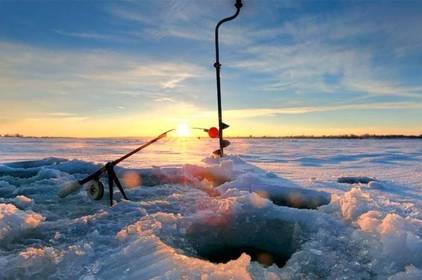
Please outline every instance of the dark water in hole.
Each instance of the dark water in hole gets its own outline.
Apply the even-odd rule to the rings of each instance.
[[[287,256],[278,254],[277,252],[271,252],[251,247],[225,246],[224,247],[214,248],[213,249],[201,252],[197,252],[199,256],[214,263],[226,263],[232,260],[238,259],[243,252],[251,256],[252,261],[257,261],[265,267],[270,266],[275,263],[279,267],[283,267],[289,259]]]
[[[252,261],[256,261],[265,266],[269,266],[274,263],[280,267],[284,266],[293,253],[296,252],[300,245],[301,230],[299,225],[287,220],[282,217],[270,218],[264,213],[254,212],[256,213],[244,213],[235,217],[229,222],[217,225],[212,225],[201,222],[192,225],[189,229],[186,238],[197,257],[208,260],[214,263],[226,263],[232,260],[238,259],[243,252],[251,256]]]

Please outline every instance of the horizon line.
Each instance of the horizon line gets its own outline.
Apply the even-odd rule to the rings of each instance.
[[[371,133],[357,134],[352,133],[348,134],[337,134],[305,135],[306,134],[298,135],[281,135],[277,136],[261,135],[249,135],[227,136],[224,138],[233,139],[247,139],[251,138],[264,139],[318,139],[328,138],[337,139],[357,139],[380,138],[422,138],[422,133],[418,134],[369,134]],[[67,136],[38,136],[24,135],[17,133],[13,134],[0,134],[0,138],[64,138],[87,139],[95,139],[102,138],[107,139],[114,138],[148,138],[155,137],[158,135],[131,136]],[[206,136],[192,136],[185,136],[181,137],[177,136],[168,136],[174,138],[209,138]]]

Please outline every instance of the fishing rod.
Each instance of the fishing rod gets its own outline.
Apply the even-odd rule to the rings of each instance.
[[[114,182],[122,195],[126,200],[128,199],[118,178],[114,170],[115,166],[124,160],[135,154],[154,143],[167,136],[168,133],[173,131],[176,129],[171,129],[162,133],[153,139],[145,143],[139,147],[126,154],[119,158],[113,161],[110,161],[93,173],[82,179],[71,182],[67,184],[58,192],[58,196],[62,198],[67,196],[72,193],[79,191],[83,185],[88,183],[87,188],[88,196],[94,200],[101,200],[104,194],[104,186],[100,180],[100,177],[107,173],[108,180],[109,194],[110,205],[113,206],[113,194]]]
[[[230,142],[223,140],[223,130],[229,127],[229,125],[223,122],[222,117],[221,91],[221,84],[220,73],[221,65],[219,57],[219,29],[222,24],[226,22],[230,21],[234,19],[238,16],[241,9],[243,5],[241,0],[236,0],[235,4],[236,10],[234,15],[223,19],[218,22],[215,28],[215,43],[216,61],[214,64],[216,71],[217,93],[218,112],[219,144],[220,149],[215,151],[213,153],[223,158],[224,154],[223,149],[228,146]]]

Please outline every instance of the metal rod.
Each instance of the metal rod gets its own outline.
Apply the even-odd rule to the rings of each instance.
[[[174,130],[175,129],[171,129],[161,134],[155,138],[142,145],[134,150],[119,158],[115,160],[100,168],[96,171],[78,182],[82,185],[94,179],[99,178],[102,174],[106,172],[108,167],[109,166],[113,167],[119,163],[124,160],[143,149],[163,138],[170,132]]]
[[[236,7],[236,11],[234,15],[230,17],[225,18],[218,22],[215,29],[215,44],[216,58],[216,62],[213,64],[216,69],[217,94],[218,112],[218,117],[219,135],[220,157],[223,157],[224,154],[223,151],[224,146],[223,141],[223,129],[225,128],[223,124],[222,117],[221,91],[221,85],[220,72],[221,66],[219,58],[219,38],[218,34],[219,28],[224,22],[230,21],[237,17],[240,11],[240,8],[243,6],[241,0],[236,0],[235,7]]]
[[[111,172],[112,170],[112,175],[115,183],[122,195],[123,195],[124,199],[128,200],[128,198],[125,193],[123,188],[116,174],[112,168]]]
[[[163,138],[166,137],[167,133],[168,133],[176,129],[171,129],[161,134],[155,138],[144,144],[136,149],[121,157],[120,158],[113,161],[110,163],[114,166],[121,162],[122,161],[136,153],[150,145]]]
[[[110,175],[110,170],[108,170],[108,178],[109,194],[110,206],[113,206],[113,178],[111,173]]]

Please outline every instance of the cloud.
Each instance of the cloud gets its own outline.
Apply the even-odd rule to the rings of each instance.
[[[356,96],[388,96],[422,98],[422,88],[420,84],[408,85],[408,76],[403,77],[402,70],[407,65],[394,57],[387,59],[379,54],[395,53],[397,49],[403,49],[412,48],[418,45],[410,36],[403,36],[398,30],[394,30],[392,23],[385,21],[381,23],[373,21],[352,10],[350,14],[345,14],[317,16],[302,15],[279,26],[246,31],[242,33],[250,38],[248,45],[238,48],[242,54],[236,56],[237,60],[232,66],[250,73],[260,73],[266,76],[266,83],[259,86],[255,90],[305,95],[312,95],[324,93],[334,93],[341,96],[344,92],[352,93]],[[401,17],[397,24],[407,26],[408,22],[405,17]],[[410,19],[417,26],[422,26],[422,20]],[[327,81],[326,76],[334,76],[338,78],[333,81]],[[414,38],[419,38],[421,34],[415,34]]]
[[[415,86],[397,85],[387,81],[378,82],[378,81],[364,80],[354,82],[349,80],[347,86],[351,89],[360,92],[364,92],[369,95],[382,96],[392,96],[409,97],[413,97],[422,98],[422,86]]]
[[[50,112],[48,113],[42,114],[46,116],[59,117],[74,117],[75,115],[74,113],[62,112]]]
[[[115,16],[121,18],[128,20],[150,25],[154,24],[154,18],[150,16],[149,16],[145,13],[135,12],[132,10],[123,8],[120,6],[116,7],[114,7],[110,9],[110,13]]]
[[[176,77],[161,84],[161,87],[164,89],[172,89],[176,87],[182,82],[189,78],[193,77],[193,75],[191,74],[185,73],[183,74],[177,74]]]
[[[274,107],[269,107],[253,108],[253,107],[237,109],[230,109],[224,110],[224,119],[229,120],[239,120],[243,119],[256,120],[256,118],[265,117],[274,117],[280,115],[301,115],[314,113],[331,112],[339,112],[343,113],[347,111],[360,111],[364,110],[366,111],[389,110],[417,110],[422,109],[422,104],[407,102],[381,102],[375,103],[361,103],[341,104],[337,104],[322,106],[296,106]],[[193,119],[208,120],[212,119],[216,116],[216,112],[212,110],[207,110],[203,108],[186,103],[178,103],[176,107],[180,110],[186,110],[188,115],[194,116]]]
[[[166,97],[161,97],[163,98],[158,98],[154,100],[155,102],[166,103],[164,102],[171,103],[176,103],[176,101],[174,99]]]
[[[229,119],[247,119],[259,117],[265,117],[279,115],[292,115],[313,113],[324,112],[343,111],[356,110],[389,110],[394,109],[415,110],[422,109],[422,104],[403,102],[399,102],[395,103],[374,103],[348,104],[327,106],[301,107],[293,107],[271,108],[250,108],[231,110],[227,110],[224,112],[224,116]],[[212,112],[208,112],[208,114],[212,114]]]
[[[70,114],[95,115],[106,115],[109,111],[112,115],[116,106],[126,106],[128,114],[133,110],[147,109],[153,105],[149,102],[161,98],[169,98],[176,95],[181,100],[191,97],[193,88],[187,84],[187,80],[202,79],[203,68],[194,64],[178,61],[162,61],[140,56],[128,55],[102,50],[52,50],[2,42],[0,48],[0,100],[4,108],[2,112],[3,116],[12,116],[16,117],[20,114],[27,117],[35,116],[39,112],[65,118],[63,111]]]
[[[102,40],[114,40],[118,38],[118,37],[110,35],[101,34],[97,33],[81,32],[67,32],[59,30],[52,30],[56,33],[60,35],[79,38],[85,39]]]
[[[129,21],[137,27],[137,31],[128,31],[124,33],[130,36],[136,38],[159,40],[170,38],[175,38],[195,41],[212,43],[214,39],[214,30],[215,26],[220,19],[225,16],[229,16],[231,12],[235,12],[235,8],[226,1],[210,1],[206,3],[202,3],[190,0],[169,0],[165,1],[146,1],[142,2],[126,3],[128,5],[115,5],[110,7],[109,12],[110,14],[120,20]],[[238,28],[224,25],[225,32],[221,33],[221,44],[232,44],[242,42],[247,42],[247,37],[242,34]]]

